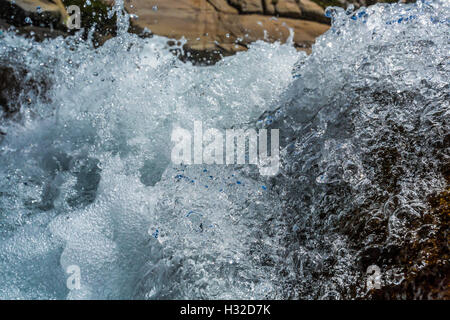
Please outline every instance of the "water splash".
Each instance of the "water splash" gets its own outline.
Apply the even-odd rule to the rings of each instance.
[[[291,47],[257,42],[248,53],[228,58],[211,67],[201,68],[182,62],[169,51],[164,38],[142,39],[124,32],[95,50],[89,43],[60,39],[37,43],[6,33],[2,38],[1,56],[8,64],[30,70],[29,77],[45,80],[50,85],[44,99],[30,91],[19,97],[20,111],[13,120],[3,119],[1,129],[5,134],[1,144],[0,175],[1,240],[0,245],[1,267],[0,296],[16,298],[142,298],[235,297],[248,298],[265,295],[270,285],[269,276],[252,264],[245,255],[253,244],[250,232],[243,224],[255,219],[244,215],[247,210],[256,214],[249,199],[265,204],[259,183],[239,176],[232,168],[210,169],[207,176],[198,168],[185,168],[195,183],[176,183],[170,161],[170,135],[173,127],[178,126],[191,129],[195,120],[203,121],[205,127],[228,128],[237,123],[247,122],[274,106],[278,96],[292,80],[290,74],[293,64],[302,54]],[[79,265],[81,273],[81,289],[69,292],[65,285],[67,276],[64,271],[71,265]],[[248,198],[239,199],[218,190],[233,190],[225,177],[234,175],[236,180],[249,182],[239,185],[240,192],[248,193]],[[190,209],[200,213],[202,218],[184,217]],[[157,240],[152,235],[157,228],[159,232]]]
[[[28,71],[28,77],[48,84],[46,95],[31,89],[18,96],[20,112],[12,119],[1,119],[0,130],[5,133],[0,145],[0,298],[65,298],[76,299],[103,298],[338,298],[364,295],[363,276],[355,261],[369,246],[394,244],[408,230],[405,218],[426,205],[423,197],[446,186],[439,167],[448,156],[448,149],[433,147],[448,133],[449,33],[449,2],[438,1],[407,5],[378,5],[353,11],[333,9],[333,28],[317,40],[310,57],[296,51],[292,46],[257,42],[246,52],[224,59],[215,66],[199,68],[176,59],[160,36],[145,40],[126,33],[128,20],[122,14],[121,1],[114,6],[121,32],[98,49],[76,39],[53,39],[40,44],[8,33],[1,34],[0,62]],[[203,121],[205,127],[223,128],[250,123],[267,111],[256,125],[281,128],[283,151],[283,172],[276,180],[265,181],[250,168],[203,166],[182,167],[170,165],[170,133],[177,125],[191,130],[194,120]],[[357,247],[351,233],[356,225],[375,224],[377,218],[388,222],[387,229],[363,229],[360,240],[364,247]],[[81,272],[81,290],[68,291],[66,267],[78,264]],[[382,170],[392,167],[398,175],[394,185]],[[391,167],[370,159],[392,159]],[[388,229],[388,238],[376,239]],[[373,200],[381,194],[382,205]],[[368,209],[354,214],[364,204]],[[400,154],[403,162],[392,161]]]
[[[384,285],[387,289],[400,283],[398,279],[412,278],[424,270],[431,259],[422,258],[431,254],[423,243],[436,239],[436,232],[445,221],[432,215],[428,199],[432,195],[443,191],[448,187],[449,129],[449,34],[449,1],[423,2],[410,5],[392,5],[380,4],[356,11],[331,8],[333,23],[331,30],[318,39],[311,55],[297,63],[292,75],[295,81],[280,99],[280,109],[272,115],[273,121],[269,127],[279,128],[284,138],[282,175],[275,180],[283,199],[284,209],[279,219],[289,226],[302,226],[294,233],[286,236],[286,265],[282,268],[287,275],[286,294],[304,298],[328,297],[328,293],[337,298],[351,298],[365,296],[365,271],[371,263],[382,268]],[[402,289],[403,296],[416,297],[428,297],[423,285],[416,282],[416,292],[410,293],[407,288]],[[445,252],[446,243],[439,244]]]

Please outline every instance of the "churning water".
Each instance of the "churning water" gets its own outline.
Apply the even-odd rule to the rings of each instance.
[[[449,138],[450,8],[448,0],[404,5],[378,5],[356,11],[328,10],[334,21],[331,29],[317,41],[310,56],[295,50],[291,44],[254,43],[248,52],[225,58],[214,66],[198,67],[182,62],[169,52],[164,38],[141,39],[124,31],[98,49],[75,39],[56,39],[38,43],[7,33],[0,35],[0,63],[27,70],[30,78],[48,83],[45,94],[32,88],[19,97],[20,111],[13,119],[1,120],[0,168],[0,298],[64,299],[122,298],[214,298],[235,299],[349,297],[362,294],[361,273],[354,265],[356,249],[348,232],[342,232],[334,226],[353,220],[348,216],[356,206],[363,206],[365,217],[388,220],[389,235],[381,241],[393,243],[407,229],[397,209],[388,213],[392,194],[399,198],[407,216],[426,206],[425,195],[446,188],[442,167],[449,158],[448,148],[434,145]],[[260,177],[251,166],[196,165],[175,167],[170,161],[172,128],[192,128],[194,121],[202,121],[205,128],[271,127],[280,129],[283,161],[280,176],[273,178]],[[376,146],[396,149],[402,160],[396,164],[401,171],[395,188],[385,184],[381,173],[376,170]],[[77,291],[66,288],[67,266],[80,266],[81,288]],[[373,199],[379,199],[371,188],[388,194],[380,209]],[[411,99],[396,100],[388,95],[411,93]],[[377,236],[369,233],[361,245],[368,247]],[[340,290],[352,284],[358,289],[352,294]],[[377,100],[376,91],[389,102]]]

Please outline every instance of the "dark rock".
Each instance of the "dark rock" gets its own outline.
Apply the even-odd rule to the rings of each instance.
[[[65,31],[68,30],[64,23],[68,16],[66,11],[60,0],[54,0],[46,2],[41,0],[37,0],[33,2],[30,2],[19,0],[13,2],[6,0],[0,0],[0,19],[4,20],[8,23],[17,27],[24,27],[28,26],[43,27]]]
[[[40,27],[31,25],[25,26],[17,26],[13,25],[2,19],[0,19],[0,30],[6,31],[10,31],[14,32],[19,35],[23,36],[27,38],[32,38],[35,40],[40,42],[46,39],[51,39],[56,38],[61,36],[65,37],[69,35],[67,32],[60,30],[52,29],[44,27]]]
[[[9,67],[0,66],[0,105],[3,111],[6,116],[10,115],[16,111],[18,107],[10,102],[18,99],[18,92],[17,87],[19,89],[20,81],[17,75],[13,69]]]
[[[311,94],[312,89],[304,83],[314,76],[306,63],[300,67],[301,80],[287,95],[280,108],[273,112],[266,113],[261,119],[267,128],[280,129],[282,166],[273,186],[283,200],[283,212],[276,217],[291,230],[296,225],[298,231],[286,235],[284,241],[287,260],[301,252],[302,271],[297,274],[289,274],[285,279],[286,295],[292,295],[292,287],[298,298],[320,298],[329,295],[332,289],[342,298],[404,299],[441,299],[449,297],[449,245],[450,216],[449,139],[445,133],[450,129],[444,111],[450,99],[447,86],[421,82],[425,90],[418,91],[414,88],[395,91],[381,81],[372,87],[351,87],[344,83],[340,92],[336,91],[325,99]],[[365,293],[366,271],[370,265],[377,265],[382,271],[384,284],[381,289]],[[427,194],[432,188],[421,189],[422,184],[431,186],[433,181],[446,180],[448,185],[441,193]],[[364,106],[371,106],[371,113],[380,117],[366,117]],[[367,75],[352,74],[352,84],[356,82]],[[417,46],[424,50],[430,47],[430,43],[418,42]],[[325,261],[326,269],[320,266],[320,261]],[[425,107],[430,114],[421,115]],[[332,257],[337,258],[331,263],[326,263]],[[294,266],[300,263],[294,259]]]
[[[10,118],[16,115],[22,104],[29,104],[32,102],[30,98],[32,96],[36,99],[40,99],[43,101],[49,101],[45,94],[50,85],[49,81],[44,76],[34,75],[30,75],[28,71],[24,67],[19,64],[13,63],[3,67],[1,60],[0,63],[0,109],[3,113],[3,118]]]

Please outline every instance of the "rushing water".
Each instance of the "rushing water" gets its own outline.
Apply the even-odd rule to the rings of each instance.
[[[225,58],[214,66],[198,67],[182,62],[169,52],[164,38],[142,39],[123,31],[96,50],[86,42],[58,39],[38,43],[7,33],[0,35],[0,63],[29,70],[28,77],[50,84],[45,94],[30,90],[19,97],[20,113],[13,119],[3,119],[0,128],[4,133],[0,147],[0,298],[77,299],[104,298],[246,298],[327,297],[334,294],[339,286],[355,285],[361,273],[353,267],[353,250],[347,234],[334,232],[332,219],[348,219],[345,214],[370,193],[361,191],[375,183],[377,174],[365,165],[366,145],[384,141],[366,142],[375,132],[400,124],[422,144],[442,139],[449,133],[449,1],[437,1],[408,5],[376,5],[356,12],[328,11],[334,18],[332,29],[318,40],[309,58],[289,44],[254,43],[248,52]],[[279,178],[260,177],[251,166],[194,165],[177,167],[170,162],[172,129],[179,126],[191,130],[195,121],[202,121],[205,127],[219,128],[265,126],[281,128],[283,167]],[[423,158],[430,169],[423,176],[410,170],[402,175],[402,197],[416,196],[416,206],[425,206],[423,196],[446,187],[439,164],[449,156],[446,148]],[[388,109],[378,111],[376,103],[364,98],[374,86],[389,92],[414,92],[421,96],[411,104],[400,101],[388,104]],[[332,197],[323,200],[323,186],[343,181],[351,190],[339,200]],[[66,268],[73,265],[80,266],[81,289],[68,290]],[[335,259],[331,277],[317,279],[315,275],[331,259]],[[342,210],[340,218],[320,219],[327,210]],[[434,151],[432,146],[418,146],[416,151],[402,151],[414,158],[418,152]],[[419,134],[413,123],[421,116],[423,128]],[[356,120],[349,120],[348,111],[357,108]],[[390,218],[390,228],[399,221]],[[301,231],[308,241],[299,241]],[[407,157],[404,166],[413,163]]]

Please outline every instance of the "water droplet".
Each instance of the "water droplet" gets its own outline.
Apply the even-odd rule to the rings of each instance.
[[[351,4],[347,7],[346,12],[346,14],[349,15],[354,12],[355,6],[352,4]]]

